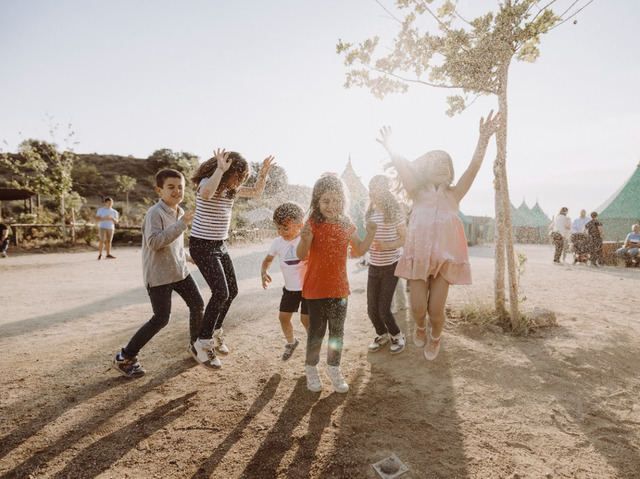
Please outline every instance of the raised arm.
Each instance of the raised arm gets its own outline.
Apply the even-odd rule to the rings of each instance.
[[[210,177],[205,179],[200,185],[196,185],[196,187],[200,196],[207,200],[212,198],[215,194],[219,186],[222,176],[229,168],[233,160],[229,158],[229,152],[227,152],[223,149],[217,149],[214,153],[214,157],[217,161],[217,168]]]
[[[301,239],[296,249],[296,256],[301,260],[305,260],[309,252],[313,238],[313,233],[309,221],[307,221],[304,226],[302,230],[300,235]]]
[[[404,188],[409,193],[414,192],[418,185],[415,178],[415,173],[411,167],[410,162],[392,150],[390,139],[392,132],[391,128],[387,126],[381,128],[379,133],[380,137],[375,140],[382,145],[388,153],[391,160],[391,164],[396,170]]]
[[[350,241],[351,247],[351,256],[356,257],[363,256],[369,249],[372,243],[376,233],[377,227],[376,223],[369,221],[366,226],[366,234],[364,239],[360,239],[358,235],[357,230],[353,233]]]
[[[253,187],[247,187],[243,186],[239,188],[238,192],[238,196],[246,198],[256,198],[261,197],[263,193],[266,185],[266,181],[268,173],[271,167],[275,165],[273,156],[268,156],[263,162],[262,166],[255,184]]]
[[[453,189],[454,196],[456,197],[458,202],[466,195],[476,177],[479,170],[482,164],[490,138],[496,131],[499,126],[500,118],[500,113],[493,115],[493,110],[491,110],[486,120],[482,117],[480,120],[479,131],[479,137],[475,152],[467,169]]]

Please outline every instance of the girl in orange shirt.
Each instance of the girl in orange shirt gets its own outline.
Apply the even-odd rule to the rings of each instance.
[[[297,248],[297,256],[301,259],[307,258],[307,269],[304,280],[302,296],[308,301],[309,319],[305,370],[308,390],[315,392],[321,391],[322,384],[317,368],[322,343],[328,324],[329,336],[327,358],[327,373],[336,392],[346,393],[349,388],[340,370],[340,364],[349,291],[346,262],[349,244],[353,256],[361,256],[367,251],[374,238],[376,227],[374,223],[367,224],[367,233],[364,239],[360,239],[352,222],[345,213],[347,201],[344,184],[336,175],[324,175],[314,184],[309,217],[301,233],[301,240]]]

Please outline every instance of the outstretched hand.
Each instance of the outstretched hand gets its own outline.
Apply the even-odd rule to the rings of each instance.
[[[500,126],[501,120],[501,115],[499,111],[494,117],[493,110],[491,110],[485,121],[484,117],[481,117],[479,126],[480,136],[487,139],[491,137],[497,131]]]
[[[379,132],[379,138],[375,139],[379,143],[391,154],[390,142],[390,138],[392,133],[391,127],[387,126],[383,126]]]
[[[261,175],[266,176],[271,167],[275,166],[276,164],[274,161],[275,157],[271,155],[269,156],[263,160],[262,166],[260,172]]]
[[[226,172],[230,167],[233,160],[229,158],[230,152],[228,152],[224,149],[217,149],[214,153],[214,157],[217,161],[217,166],[222,172]]]

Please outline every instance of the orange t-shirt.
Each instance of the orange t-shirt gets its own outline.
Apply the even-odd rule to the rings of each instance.
[[[305,299],[346,298],[350,293],[347,272],[347,253],[351,237],[355,230],[355,226],[351,224],[323,222],[319,223],[309,220],[312,229],[313,237],[307,261],[307,269],[304,279],[302,295]]]

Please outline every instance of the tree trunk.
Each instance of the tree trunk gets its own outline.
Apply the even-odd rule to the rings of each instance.
[[[496,135],[498,171],[500,179],[499,184],[501,192],[504,233],[504,242],[509,284],[509,310],[512,329],[517,332],[522,332],[524,325],[521,320],[519,310],[518,283],[511,216],[511,204],[509,196],[508,181],[506,166],[507,146],[507,135],[508,113],[507,95],[508,73],[509,63],[506,62],[501,71],[498,99],[501,118],[501,123]]]
[[[501,319],[506,318],[505,295],[505,248],[504,219],[500,167],[497,155],[494,164],[494,179],[495,201],[495,216],[494,239],[495,244],[494,263],[494,300],[496,312]]]
[[[128,224],[129,210],[129,191],[127,191],[126,194],[126,206],[125,215],[127,224]]]
[[[66,240],[67,235],[67,231],[65,221],[65,200],[64,195],[63,193],[60,197],[60,206],[61,224],[61,228],[62,232],[63,240]]]

